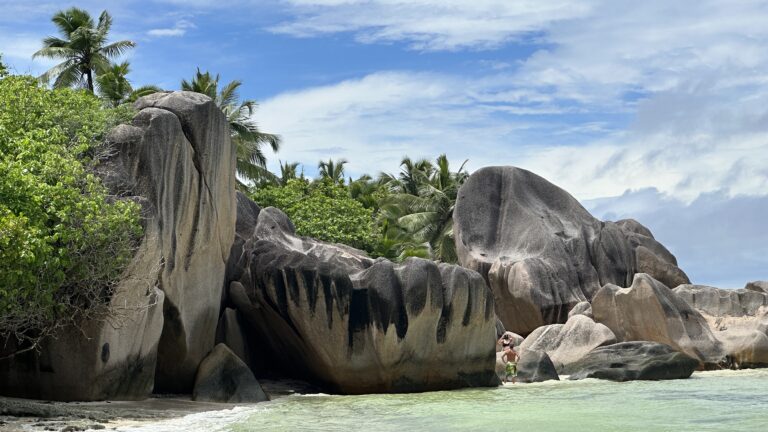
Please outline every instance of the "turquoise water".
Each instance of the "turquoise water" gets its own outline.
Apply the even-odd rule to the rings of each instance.
[[[194,422],[195,429],[238,432],[253,431],[465,431],[469,430],[496,431],[676,431],[768,431],[768,370],[726,371],[696,373],[688,380],[617,383],[595,380],[549,382],[534,384],[521,384],[494,389],[478,389],[416,394],[351,396],[314,395],[290,396],[246,408],[235,408],[229,417],[222,415],[209,427],[201,417]],[[173,428],[184,427],[178,423]]]

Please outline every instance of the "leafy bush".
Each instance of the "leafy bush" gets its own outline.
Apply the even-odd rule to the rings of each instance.
[[[57,327],[87,316],[108,299],[125,266],[132,258],[141,230],[138,204],[110,196],[91,169],[107,128],[131,114],[126,110],[106,110],[99,100],[87,92],[65,89],[52,91],[40,87],[32,77],[8,76],[0,80],[0,339],[14,336],[21,342],[34,343]]]
[[[365,208],[361,203],[350,197],[346,187],[329,180],[321,180],[311,183],[304,179],[289,179],[284,186],[264,186],[257,189],[252,195],[252,199],[262,207],[272,206],[283,210],[293,222],[299,235],[312,237],[320,240],[346,244],[362,250],[372,251],[378,242],[379,232],[373,217],[373,210]]]

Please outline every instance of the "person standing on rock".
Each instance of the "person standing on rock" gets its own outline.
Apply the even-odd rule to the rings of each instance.
[[[505,361],[505,382],[508,382],[510,377],[511,377],[513,385],[516,381],[517,371],[517,362],[520,356],[514,351],[514,347],[511,343],[505,347],[501,358],[504,363]]]

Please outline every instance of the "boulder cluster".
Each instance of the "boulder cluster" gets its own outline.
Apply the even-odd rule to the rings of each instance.
[[[194,399],[238,403],[268,400],[256,377],[298,377],[329,391],[343,393],[408,392],[497,385],[503,365],[494,347],[500,332],[515,332],[521,382],[535,382],[567,375],[574,379],[591,377],[618,380],[684,378],[698,368],[768,366],[768,284],[757,281],[738,291],[693,285],[670,252],[636,221],[603,222],[592,217],[570,194],[531,172],[512,167],[488,167],[473,173],[460,190],[454,213],[454,231],[460,266],[412,258],[399,263],[373,258],[354,248],[298,236],[290,219],[277,208],[262,208],[235,189],[235,150],[224,115],[208,97],[190,92],[157,93],[139,100],[133,123],[116,127],[107,139],[115,151],[98,169],[103,181],[115,194],[142,204],[145,234],[136,256],[110,300],[111,319],[83,323],[76,328],[63,328],[40,348],[0,361],[0,395],[56,400],[143,399],[153,393],[191,394]]]
[[[493,293],[500,331],[508,330],[525,337],[517,348],[521,355],[520,375],[525,381],[530,371],[553,364],[558,373],[577,379],[591,377],[617,380],[685,378],[697,369],[768,367],[768,283],[752,281],[742,290],[727,290],[691,284],[689,278],[677,265],[676,258],[654,238],[649,229],[632,219],[613,222],[596,220],[568,193],[531,172],[513,167],[487,167],[473,173],[459,192],[454,217],[457,250],[461,265],[478,271],[486,280]],[[497,372],[503,366],[497,358]],[[540,358],[541,366],[530,358]]]

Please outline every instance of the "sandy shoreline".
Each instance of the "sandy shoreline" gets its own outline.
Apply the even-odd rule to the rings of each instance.
[[[192,414],[206,412],[229,410],[239,407],[251,407],[257,404],[234,404],[192,401],[188,395],[157,396],[141,401],[58,402],[4,397],[0,396],[0,432],[35,431],[50,431],[113,430],[128,427],[137,427],[165,420],[180,418]],[[318,389],[304,382],[285,380],[278,381],[262,380],[261,385],[272,400],[293,394],[317,393]]]

